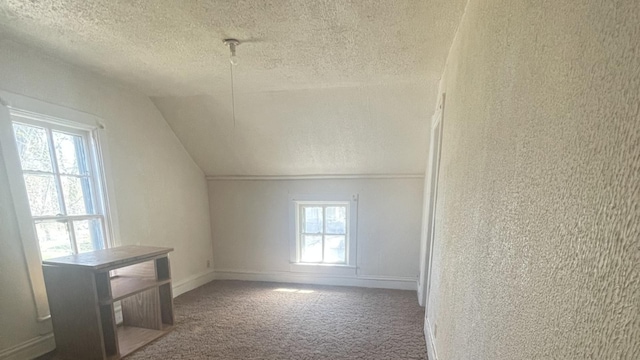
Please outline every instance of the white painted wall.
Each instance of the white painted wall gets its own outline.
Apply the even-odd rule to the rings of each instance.
[[[174,247],[175,251],[171,254],[173,281],[178,285],[208,271],[205,263],[212,258],[212,252],[207,187],[203,172],[192,160],[152,102],[144,95],[120,86],[100,76],[48,58],[42,54],[3,39],[0,43],[0,89],[97,115],[104,120],[112,169],[111,178],[115,189],[119,218],[121,244],[138,244]],[[0,353],[39,336],[34,301],[32,297],[6,177],[4,166],[0,164],[0,240],[2,247],[0,254],[0,312]]]
[[[295,275],[290,273],[289,240],[289,194],[359,194],[358,208],[357,255],[358,276],[362,278],[388,278],[399,279],[415,290],[417,276],[422,204],[422,178],[403,179],[349,179],[315,180],[209,180],[209,190],[213,233],[215,270],[229,276],[233,273],[256,275],[252,278],[283,281],[295,281]],[[354,281],[348,284],[363,285],[373,285],[369,283]]]
[[[3,248],[0,252],[0,287],[4,290],[0,291],[0,351],[30,339],[39,335],[39,327],[36,321],[37,316],[34,301],[30,287],[30,282],[20,240],[17,220],[15,214],[7,176],[3,159],[0,149],[0,244]]]
[[[439,359],[640,359],[640,55],[640,2],[636,0],[544,1],[500,0],[470,0],[448,59],[441,86],[446,95],[444,117],[431,294],[427,306],[428,321],[427,333],[433,340]]]

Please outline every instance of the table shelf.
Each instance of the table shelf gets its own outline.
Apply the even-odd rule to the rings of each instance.
[[[174,322],[172,289],[168,253],[174,249],[138,246],[126,246],[52,259],[43,262],[43,268],[52,318],[57,353],[63,358],[101,359],[118,360],[171,331]],[[116,324],[114,306],[115,301],[120,301],[122,312],[122,324]]]
[[[111,286],[112,296],[109,298],[101,299],[100,304],[108,304],[145,291],[171,282],[171,279],[161,280],[157,280],[149,278],[142,278],[123,276],[117,276],[111,279]]]

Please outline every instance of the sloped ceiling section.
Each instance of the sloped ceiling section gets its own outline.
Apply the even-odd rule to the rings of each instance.
[[[466,0],[365,0],[179,1],[77,0],[60,2],[54,0],[30,1],[0,0],[0,34],[39,48],[51,55],[117,79],[144,92],[150,96],[194,159],[208,175],[393,174],[424,173],[428,141],[428,124],[434,105],[438,81]],[[234,68],[235,122],[232,114],[229,51],[221,42],[226,37],[238,38],[242,43],[238,49],[239,64]]]

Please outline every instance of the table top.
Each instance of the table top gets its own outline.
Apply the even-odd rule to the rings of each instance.
[[[137,246],[131,245],[111,248],[50,259],[43,261],[43,265],[67,267],[78,267],[93,270],[99,270],[107,268],[111,268],[139,262],[159,256],[167,253],[173,251],[173,248],[143,246]]]

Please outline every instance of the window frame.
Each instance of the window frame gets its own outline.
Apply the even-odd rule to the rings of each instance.
[[[120,242],[120,234],[116,198],[114,190],[113,178],[106,175],[112,173],[105,125],[103,119],[95,115],[0,89],[0,157],[5,167],[18,227],[19,234],[32,292],[36,308],[37,320],[40,334],[49,334],[52,330],[48,303],[37,237],[31,216],[31,212],[14,135],[12,118],[16,114],[26,117],[84,129],[91,132],[91,136],[94,143],[95,157],[99,163],[102,172],[97,176],[100,190],[104,195],[104,205],[108,236],[112,246],[118,246]]]
[[[297,272],[323,273],[333,275],[356,275],[357,271],[357,232],[358,194],[289,194],[289,199],[290,271]],[[301,262],[301,224],[302,218],[300,214],[300,207],[309,205],[318,205],[327,206],[336,205],[347,206],[347,226],[345,238],[345,256],[346,258],[344,263],[314,262]],[[325,222],[323,217],[323,228]],[[327,230],[323,229],[323,234]]]
[[[58,201],[62,214],[54,215],[30,215],[35,228],[38,223],[49,222],[64,222],[68,230],[70,243],[73,254],[79,253],[75,230],[73,225],[74,221],[91,220],[98,220],[101,224],[102,248],[114,247],[109,230],[108,212],[105,206],[107,194],[103,191],[104,187],[100,183],[101,174],[105,171],[101,170],[96,143],[92,131],[85,129],[85,126],[77,124],[73,126],[67,123],[63,125],[58,121],[44,120],[33,115],[19,111],[10,111],[12,125],[19,124],[41,128],[45,130],[49,147],[49,152],[52,168],[51,172],[35,170],[25,170],[21,168],[23,177],[25,174],[42,175],[49,175],[53,176],[58,195]],[[65,174],[61,171],[54,145],[53,131],[81,137],[83,143],[88,171],[86,175]],[[93,204],[95,214],[77,215],[69,215],[62,187],[62,176],[68,176],[89,179],[90,189],[90,199]],[[37,244],[41,255],[40,242],[37,238]]]
[[[350,217],[350,202],[346,201],[296,201],[296,242],[298,263],[314,265],[348,265],[349,253],[349,245]],[[329,262],[324,259],[325,255],[324,251],[325,247],[325,239],[327,235],[341,235],[345,236],[345,253],[343,262]],[[331,234],[327,233],[326,210],[327,207],[346,207],[346,217],[345,234]],[[305,235],[316,236],[322,236],[322,261],[318,262],[310,262],[302,260],[303,244],[303,238]],[[303,233],[303,227],[304,217],[302,211],[303,208],[313,208],[318,207],[322,208],[323,219],[322,220],[322,232],[318,233]]]

